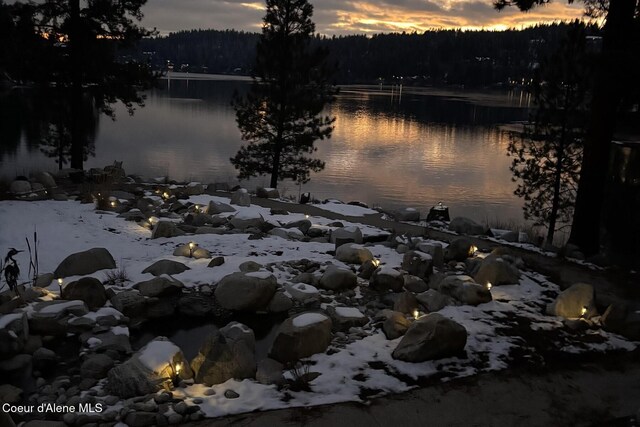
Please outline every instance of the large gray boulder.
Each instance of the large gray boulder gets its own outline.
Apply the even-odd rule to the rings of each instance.
[[[153,228],[151,239],[162,238],[169,238],[181,236],[186,234],[182,229],[178,228],[176,224],[170,221],[158,221]]]
[[[442,268],[444,261],[444,252],[443,248],[441,244],[437,242],[422,242],[417,245],[416,249],[431,256],[433,260],[433,266],[437,268]]]
[[[192,360],[191,365],[195,375],[195,381],[209,386],[222,383],[232,378],[240,380],[254,377],[256,372],[256,362],[254,354],[255,346],[255,337],[253,331],[242,323],[232,322],[223,328],[207,336],[196,357]]]
[[[249,207],[251,203],[251,199],[250,195],[246,189],[240,188],[233,193],[229,202],[233,205]]]
[[[55,180],[51,174],[47,172],[38,172],[32,175],[31,178],[33,181],[42,185],[49,190],[55,188],[56,184]]]
[[[347,331],[352,327],[361,327],[367,324],[369,321],[368,317],[364,315],[361,311],[354,307],[337,307],[329,306],[327,309],[327,313],[330,317],[332,321],[334,331]]]
[[[346,227],[342,227],[331,231],[330,242],[335,244],[338,240],[356,243],[360,244],[363,243],[363,236],[362,232],[359,227],[353,226],[348,226]]]
[[[410,274],[421,278],[427,281],[429,277],[433,272],[433,259],[431,255],[420,251],[409,251],[404,254],[402,264],[402,269],[406,271]]]
[[[256,191],[256,195],[258,198],[273,199],[278,199],[280,198],[279,191],[275,188],[267,188],[257,187]]]
[[[170,260],[159,260],[148,267],[141,272],[144,273],[149,273],[155,276],[168,275],[172,275],[179,274],[185,271],[191,269],[182,263],[176,261]]]
[[[347,289],[354,289],[357,285],[357,276],[351,270],[331,265],[325,271],[321,277],[318,284],[322,288],[328,290],[339,291]]]
[[[284,225],[283,228],[289,229],[290,228],[296,228],[302,232],[305,235],[312,226],[312,224],[310,220],[306,219],[302,219],[300,220],[292,221]]]
[[[269,357],[283,363],[294,362],[317,353],[324,352],[328,347],[331,341],[331,336],[332,322],[328,317],[320,313],[303,313],[286,319],[277,330],[276,336],[269,353]]]
[[[101,379],[107,376],[107,374],[114,365],[114,360],[105,354],[92,354],[87,357],[80,367],[80,372],[83,378]]]
[[[411,324],[411,321],[402,313],[394,311],[391,311],[386,317],[382,327],[384,333],[387,339],[392,340],[400,337],[404,335],[407,331]]]
[[[256,379],[259,383],[267,385],[275,384],[276,385],[283,385],[286,381],[283,374],[284,366],[283,364],[275,360],[269,358],[265,358],[259,362],[257,366]]]
[[[467,339],[467,332],[464,326],[437,313],[433,313],[424,316],[414,322],[407,331],[392,354],[394,359],[415,363],[455,356],[459,354],[464,350]]]
[[[126,316],[132,318],[137,318],[145,316],[146,306],[146,299],[138,290],[127,290],[118,293],[110,297],[110,301],[114,308],[116,309]]]
[[[384,291],[391,290],[394,292],[402,292],[404,285],[404,279],[402,273],[397,270],[385,265],[377,268],[372,275],[369,283],[371,287],[378,291]]]
[[[100,270],[107,269],[116,269],[116,264],[114,259],[107,249],[103,248],[93,248],[89,250],[72,254],[65,258],[56,269],[54,272],[54,278],[61,278],[79,275],[88,275]]]
[[[473,246],[472,242],[468,239],[464,237],[458,237],[452,241],[447,247],[445,251],[445,260],[463,261],[467,259],[468,257],[473,256]]]
[[[61,298],[67,300],[80,300],[85,302],[90,310],[94,311],[103,306],[107,302],[107,297],[105,289],[102,283],[98,279],[91,277],[84,277],[76,281],[72,282],[63,287],[61,295]]]
[[[15,195],[25,195],[31,193],[32,189],[31,185],[29,181],[23,180],[15,180],[10,183],[9,192]]]
[[[442,294],[434,289],[430,289],[426,291],[418,294],[417,293],[416,298],[419,304],[426,309],[427,312],[436,312],[449,305],[452,305],[454,302],[451,297]]]
[[[444,295],[449,296],[462,303],[462,304],[475,306],[484,303],[490,302],[492,298],[491,292],[487,288],[476,283],[471,277],[464,275],[452,275],[444,278],[437,286],[437,291]]]
[[[166,276],[159,276],[147,281],[136,283],[133,287],[139,291],[142,296],[149,297],[162,297],[175,296],[181,293],[184,286],[183,283],[171,277],[164,275]]]
[[[550,303],[547,307],[547,314],[568,318],[579,318],[581,317],[588,318],[596,314],[595,299],[595,292],[593,286],[585,283],[576,283],[560,293],[554,302]]]
[[[474,278],[476,282],[484,286],[490,283],[494,286],[519,284],[519,269],[510,263],[505,261],[501,258],[492,258],[483,260],[478,271],[475,275]]]
[[[471,235],[484,235],[486,231],[485,227],[468,218],[462,217],[456,217],[450,221],[449,226],[449,230],[454,231],[460,234]]]
[[[208,207],[207,212],[209,215],[215,215],[228,212],[234,212],[237,210],[231,206],[227,204],[211,200],[209,203]]]
[[[115,367],[108,372],[108,379],[106,385],[107,390],[112,394],[122,398],[126,398],[154,393],[162,389],[166,386],[171,386],[171,381],[175,379],[189,379],[193,377],[193,373],[180,348],[164,337],[157,337],[141,349],[128,360],[122,364]]]
[[[425,281],[419,277],[410,274],[406,274],[403,278],[404,282],[404,288],[410,292],[419,293],[427,291],[429,287]]]
[[[392,213],[396,221],[420,221],[420,213],[417,209],[409,207],[405,207],[407,208],[402,208],[397,210]]]
[[[348,243],[342,245],[338,247],[336,251],[335,258],[342,262],[359,265],[363,263],[368,261],[373,260],[373,256],[371,252],[366,248],[361,245],[352,243]]]
[[[236,272],[226,276],[220,280],[215,289],[215,296],[221,306],[227,310],[242,311],[255,311],[265,309],[275,293],[277,286],[277,280],[271,273],[259,271],[246,273],[240,272]]]
[[[251,211],[246,211],[238,213],[231,218],[229,222],[236,229],[241,230],[245,230],[248,228],[261,228],[265,223],[264,219],[260,213]]]

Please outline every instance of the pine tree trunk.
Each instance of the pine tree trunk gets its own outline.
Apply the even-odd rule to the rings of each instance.
[[[80,46],[80,36],[79,32],[80,20],[80,7],[79,0],[70,0],[70,29],[69,33],[70,45],[71,87],[70,96],[71,118],[71,159],[70,164],[71,168],[83,170],[84,150],[84,145],[81,122],[82,110],[82,56]]]
[[[616,124],[616,117],[627,77],[631,70],[625,63],[625,58],[629,53],[636,4],[636,0],[611,0],[603,37],[603,48],[593,93],[591,113],[591,125],[585,142],[582,166],[571,233],[570,242],[578,245],[585,254],[590,255],[600,252],[600,244],[601,222],[610,147]]]

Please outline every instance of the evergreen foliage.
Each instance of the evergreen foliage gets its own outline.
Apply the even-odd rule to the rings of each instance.
[[[336,90],[329,81],[331,71],[326,61],[327,50],[309,47],[315,27],[311,19],[313,7],[305,0],[267,0],[267,10],[264,19],[263,31],[258,44],[254,81],[246,96],[235,98],[236,119],[244,141],[249,144],[243,145],[231,162],[239,172],[238,178],[244,179],[261,175],[271,175],[270,187],[276,188],[279,180],[290,179],[299,182],[307,182],[310,178],[310,172],[320,172],[324,167],[324,162],[311,156],[316,152],[315,141],[331,137],[334,119],[321,113],[327,103],[333,100]]]

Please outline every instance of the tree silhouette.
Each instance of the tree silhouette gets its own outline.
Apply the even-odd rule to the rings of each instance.
[[[602,51],[597,64],[592,93],[591,115],[585,140],[582,164],[570,239],[575,244],[587,255],[598,253],[602,247],[600,241],[606,182],[611,144],[625,93],[638,84],[634,79],[635,70],[628,64],[633,64],[638,51],[637,39],[634,35],[640,18],[640,3],[636,0],[585,0],[586,10],[590,14],[598,13],[606,17],[603,33]],[[547,3],[550,0],[497,0],[494,4],[499,9],[509,6],[517,6],[522,12]]]
[[[514,193],[525,200],[523,208],[525,219],[533,219],[536,225],[548,226],[546,243],[552,245],[558,222],[566,225],[571,223],[582,156],[582,145],[588,110],[588,92],[591,73],[585,47],[586,41],[584,25],[575,22],[557,52],[543,60],[534,81],[533,90],[535,110],[523,135],[512,137],[508,149],[508,154],[514,157],[511,168],[518,186]]]
[[[310,178],[310,171],[317,172],[324,168],[324,161],[310,157],[317,149],[314,145],[315,141],[331,137],[334,119],[321,113],[326,104],[333,100],[336,90],[328,81],[331,71],[326,61],[327,51],[319,48],[311,49],[310,44],[315,27],[311,19],[313,8],[306,0],[266,0],[267,10],[264,19],[263,30],[258,44],[254,80],[249,92],[242,98],[236,97],[234,103],[236,118],[243,140],[250,144],[242,146],[231,162],[239,172],[239,179],[271,174],[270,186],[276,188],[279,180],[290,179],[306,183]]]

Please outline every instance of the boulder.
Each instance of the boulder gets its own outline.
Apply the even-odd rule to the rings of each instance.
[[[354,307],[337,307],[329,306],[327,309],[327,313],[330,317],[332,321],[334,331],[347,331],[352,327],[361,327],[367,324],[369,321],[368,317],[364,315],[361,311]]]
[[[302,219],[300,220],[292,221],[284,225],[283,228],[289,229],[290,228],[296,228],[302,232],[304,234],[306,234],[312,226],[312,224],[310,220],[306,219]]]
[[[57,365],[58,361],[58,357],[55,352],[51,350],[44,347],[40,347],[33,353],[32,358],[32,362],[34,369],[41,371],[49,371]]]
[[[392,213],[396,221],[420,221],[420,212],[414,208],[408,207],[406,208],[402,208],[397,210]]]
[[[449,226],[449,230],[456,232],[460,234],[471,235],[484,235],[486,231],[485,227],[468,218],[462,217],[456,217],[450,221]]]
[[[233,193],[229,202],[233,205],[249,207],[251,203],[251,198],[247,190],[243,188],[240,188]]]
[[[429,360],[435,360],[458,355],[464,350],[467,339],[467,332],[464,326],[437,313],[428,314],[413,322],[405,334],[392,354],[393,359],[417,363]]]
[[[402,264],[402,269],[406,271],[410,274],[418,277],[424,280],[428,280],[429,276],[433,273],[433,260],[432,256],[420,251],[409,251],[404,254]]]
[[[583,283],[576,283],[560,293],[554,302],[550,303],[547,307],[547,314],[568,318],[588,318],[597,314],[595,306],[595,292],[593,286]]]
[[[146,299],[138,290],[127,290],[118,293],[109,298],[114,308],[126,316],[132,318],[138,318],[144,316],[146,309]]]
[[[275,236],[280,237],[284,239],[291,240],[301,240],[305,237],[303,233],[299,229],[295,228],[290,229],[280,228],[275,228],[271,230],[270,229],[269,234]]]
[[[182,263],[176,261],[170,260],[159,260],[148,267],[141,272],[144,273],[149,273],[155,276],[168,275],[172,275],[179,274],[185,271],[191,269]]]
[[[56,188],[56,184],[55,180],[51,174],[47,172],[38,172],[33,174],[31,178],[32,178],[33,182],[39,183],[49,190],[55,188]]]
[[[394,311],[389,314],[383,324],[382,328],[385,335],[387,339],[392,340],[403,336],[411,325],[411,321],[402,313],[396,312]]]
[[[16,339],[22,344],[26,343],[29,337],[29,326],[27,312],[19,312],[17,313],[12,313],[0,316],[0,330],[3,330],[9,333],[12,337]]]
[[[294,362],[317,353],[324,352],[328,347],[331,341],[331,335],[332,323],[330,319],[323,314],[317,313],[302,313],[287,319],[281,324],[276,333],[275,339],[269,352],[269,357],[283,363]]]
[[[403,275],[399,271],[388,266],[381,266],[376,269],[372,275],[369,283],[371,287],[378,291],[384,291],[391,290],[394,292],[401,292],[404,285]]]
[[[449,260],[462,261],[466,260],[468,257],[473,256],[473,249],[474,247],[470,240],[464,237],[460,237],[453,240],[447,247],[445,251],[445,260]]]
[[[207,267],[211,268],[223,265],[225,262],[225,258],[221,256],[217,256],[212,259],[207,266]]]
[[[293,307],[293,301],[287,296],[282,292],[276,292],[273,296],[267,307],[267,311],[271,313],[282,313],[286,312]]]
[[[26,195],[31,193],[32,189],[31,185],[29,181],[23,180],[15,180],[10,183],[9,192],[15,195]]]
[[[260,264],[254,261],[249,260],[242,263],[238,266],[238,269],[242,272],[247,273],[260,271],[261,270],[263,266]]]
[[[185,186],[184,189],[184,193],[187,195],[191,196],[196,195],[200,195],[204,193],[204,187],[201,183],[197,182],[191,182]]]
[[[275,188],[267,188],[257,187],[256,191],[256,195],[258,198],[273,199],[278,199],[280,198],[279,191]]]
[[[430,289],[426,291],[416,295],[417,302],[424,307],[427,312],[436,312],[440,310],[446,306],[453,304],[453,300],[448,296],[442,294],[434,289]]]
[[[352,243],[347,243],[339,246],[336,250],[335,258],[343,262],[353,264],[361,264],[368,261],[373,260],[373,256],[371,252],[366,248],[361,245]]]
[[[103,248],[92,248],[92,249],[70,255],[61,262],[54,272],[54,278],[61,278],[79,275],[88,275],[100,270],[107,269],[116,269],[116,264],[114,259],[107,249]]]
[[[101,353],[102,354],[92,354],[87,357],[80,367],[80,372],[83,378],[101,379],[107,376],[107,374],[114,365],[114,360],[105,354]]]
[[[418,301],[416,297],[413,293],[405,291],[397,296],[394,302],[393,310],[400,313],[409,314],[413,314],[414,310],[418,309]]]
[[[338,241],[347,242],[351,242],[359,244],[363,243],[363,235],[359,227],[353,226],[348,226],[346,227],[342,227],[331,231],[330,242],[335,244]]]
[[[159,221],[154,225],[151,238],[153,239],[160,238],[170,238],[174,237],[183,236],[186,234],[184,231],[177,227],[176,223],[169,221]]]
[[[31,330],[31,321],[35,318],[44,318],[48,319],[55,318],[59,319],[66,317],[70,314],[79,317],[86,315],[89,311],[88,307],[83,301],[79,300],[65,301],[67,300],[53,300],[51,301],[44,301],[36,303],[32,306],[34,311],[29,323]]]
[[[403,276],[404,284],[404,288],[410,292],[419,293],[427,291],[429,287],[425,281],[419,277],[412,275],[408,274]]]
[[[213,302],[211,298],[201,294],[192,293],[181,296],[178,302],[178,311],[186,316],[197,317],[202,317],[210,315],[213,311]]]
[[[228,310],[241,311],[254,311],[264,309],[271,299],[276,291],[277,283],[276,277],[267,272],[251,272],[249,273],[237,272],[226,276],[220,280],[215,289],[215,296],[222,307]]]
[[[444,263],[444,252],[443,248],[441,244],[436,242],[422,242],[417,245],[416,249],[421,252],[428,254],[432,257],[433,261],[433,266],[436,268],[442,268]]]
[[[208,205],[207,212],[210,215],[215,215],[223,213],[231,212],[235,212],[237,210],[231,206],[227,204],[211,200]]]
[[[241,230],[245,230],[248,228],[261,228],[265,223],[264,219],[260,213],[251,211],[246,211],[238,213],[231,218],[229,222],[236,229]]]
[[[486,259],[481,263],[478,271],[474,277],[475,281],[481,285],[485,286],[490,283],[494,286],[519,284],[519,272],[518,268],[500,258],[493,259]]]
[[[354,289],[357,285],[357,276],[352,271],[348,269],[330,265],[321,277],[318,284],[322,288],[328,290],[339,291],[347,289]]]
[[[444,295],[449,296],[462,303],[462,304],[475,306],[484,303],[490,302],[492,298],[491,292],[487,288],[476,283],[471,277],[464,275],[452,275],[444,278],[437,286],[437,291]]]
[[[256,363],[254,354],[255,346],[255,337],[253,331],[242,323],[232,322],[223,328],[207,336],[198,353],[191,363],[196,382],[211,386],[215,384],[220,384],[232,378],[239,380],[254,377],[256,372]]]
[[[147,281],[137,283],[132,287],[139,291],[142,296],[149,297],[165,297],[179,295],[184,287],[183,283],[171,277],[164,275],[166,276],[159,276]]]
[[[309,299],[317,298],[319,296],[319,292],[317,288],[309,284],[303,283],[296,283],[294,284],[286,284],[285,287],[287,291],[296,301],[303,302]]]
[[[193,377],[193,373],[180,348],[164,337],[157,337],[133,355],[129,360],[111,369],[108,373],[108,379],[106,385],[107,390],[112,394],[122,398],[126,398],[154,393],[162,389],[164,385],[170,385],[173,379],[189,379]]]
[[[63,287],[61,295],[61,298],[67,300],[80,300],[86,303],[86,304],[90,310],[94,311],[103,306],[107,302],[107,297],[105,289],[102,283],[98,279],[91,277],[84,277],[76,281],[72,282]]]
[[[269,358],[265,358],[259,362],[257,366],[256,379],[259,383],[267,385],[275,384],[276,385],[283,385],[286,381],[283,374],[284,365],[277,361]]]

